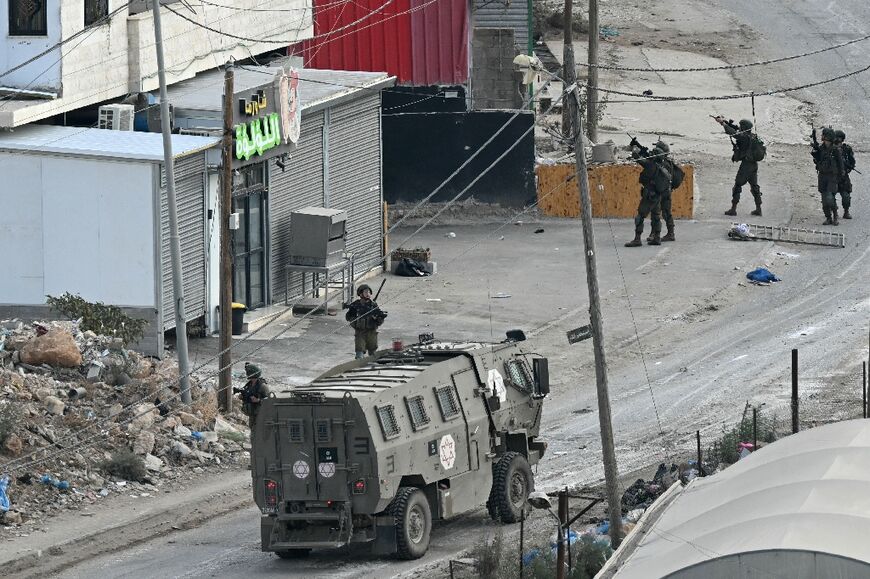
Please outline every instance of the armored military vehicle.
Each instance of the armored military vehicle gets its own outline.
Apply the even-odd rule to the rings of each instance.
[[[263,403],[252,434],[252,463],[255,500],[261,511],[261,547],[286,559],[305,555],[313,548],[338,547],[353,542],[371,542],[376,554],[394,554],[407,559],[420,558],[428,548],[433,520],[443,520],[486,503],[491,517],[502,522],[517,522],[535,485],[531,468],[544,455],[546,443],[538,439],[543,400],[549,391],[548,361],[524,348],[522,331],[512,331],[503,343],[457,343],[424,339],[412,346],[384,352],[335,367],[305,386],[277,393]]]

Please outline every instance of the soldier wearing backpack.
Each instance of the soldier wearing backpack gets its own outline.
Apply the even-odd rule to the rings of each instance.
[[[666,193],[662,195],[660,204],[662,217],[667,228],[667,234],[661,237],[661,242],[670,241],[675,241],[675,236],[674,221],[671,209],[672,205],[672,192],[681,185],[685,175],[683,171],[669,156],[670,150],[668,144],[660,140],[654,145],[663,152],[661,159],[662,164],[671,176],[671,183]],[[651,234],[647,239],[648,243],[652,241],[654,236]]]
[[[642,146],[633,138],[631,142],[632,150],[632,157],[642,168],[639,180],[641,187],[641,196],[635,221],[635,238],[624,245],[628,247],[637,247],[642,245],[641,237],[646,216],[650,215],[652,235],[648,245],[661,245],[661,203],[662,195],[670,191],[671,183],[671,175],[662,162],[663,151],[657,147],[650,150]]]
[[[839,181],[838,192],[840,193],[844,219],[851,219],[852,217],[849,211],[851,203],[851,199],[852,185],[849,173],[855,169],[856,163],[853,150],[851,146],[844,142],[846,136],[843,130],[835,130],[835,145],[840,148],[845,171],[845,176]]]
[[[758,163],[766,156],[766,148],[763,142],[752,130],[753,123],[746,119],[739,120],[739,126],[721,116],[716,116],[715,119],[732,139],[733,153],[731,162],[740,162],[732,192],[732,206],[724,215],[735,216],[743,185],[748,183],[756,205],[756,209],[751,211],[751,215],[761,216],[761,192],[758,182]]]
[[[824,225],[839,225],[838,218],[838,211],[836,203],[836,194],[841,181],[846,175],[841,149],[834,144],[835,138],[834,130],[826,126],[822,131],[821,145],[816,148],[815,144],[811,152],[818,175],[818,190],[821,196],[822,206],[825,217]],[[815,128],[812,135],[814,142],[816,133]]]

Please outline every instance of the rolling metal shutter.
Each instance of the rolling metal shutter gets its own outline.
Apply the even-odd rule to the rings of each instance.
[[[346,210],[348,215],[347,230],[347,251],[354,253],[356,274],[360,274],[379,265],[383,257],[383,214],[381,180],[380,95],[378,92],[331,109],[329,125],[329,192],[328,196],[330,208]]]
[[[285,279],[284,266],[289,263],[290,251],[290,216],[292,211],[311,206],[321,207],[324,201],[323,178],[323,133],[324,113],[320,112],[309,115],[303,111],[301,136],[297,148],[283,173],[273,160],[269,165],[268,198],[268,210],[270,250],[271,301],[276,302],[284,299],[285,289]],[[289,296],[293,297],[301,293],[301,276],[295,273],[290,282]]]
[[[518,53],[524,54],[528,53],[529,31],[529,8],[527,0],[511,1],[475,0],[473,10],[473,28],[510,28],[514,30],[514,41]]]
[[[203,315],[206,309],[206,257],[205,224],[206,218],[205,185],[206,157],[204,152],[174,160],[178,222],[182,259],[183,284],[186,320],[191,321]],[[165,176],[164,169],[161,165],[161,246],[163,325],[164,330],[175,328],[175,311],[173,295],[169,221]]]

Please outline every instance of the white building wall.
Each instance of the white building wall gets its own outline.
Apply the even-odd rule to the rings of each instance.
[[[12,127],[141,91],[150,91],[158,88],[155,41],[151,9],[132,16],[124,9],[108,22],[97,26],[63,46],[63,60],[43,77],[51,80],[50,85],[62,92],[62,98],[42,101],[9,101],[0,111],[0,127]],[[232,57],[238,60],[271,51],[282,51],[290,43],[310,38],[313,33],[312,14],[307,0],[233,0],[219,3],[234,8],[220,8],[209,5],[198,5],[194,14],[178,3],[170,5],[173,9],[199,23],[230,34],[257,39],[273,39],[274,43],[239,40],[206,30],[162,8],[162,21],[168,84],[193,77],[196,73],[222,66]],[[58,42],[60,34],[65,39],[84,29],[84,0],[49,0],[48,37],[23,39],[0,35],[0,73]],[[17,73],[0,78],[0,86],[22,88],[61,56],[45,56]],[[8,28],[8,2],[3,1],[0,22],[0,32]],[[125,0],[109,0],[109,12],[123,6]]]
[[[11,210],[0,215],[0,242],[6,254],[14,258],[9,272],[0,288],[0,303],[33,305],[44,304],[46,295],[59,295],[65,292],[77,294],[90,301],[101,301],[121,306],[156,307],[155,278],[155,237],[153,173],[151,163],[116,161],[67,157],[4,154],[0,159],[0,166],[14,159],[17,171],[4,173],[17,182],[0,190],[0,203]]]
[[[61,0],[47,0],[47,36],[9,36],[9,0],[1,0],[0,5],[0,65],[0,74],[32,58],[58,43],[61,37]],[[38,60],[0,78],[0,86],[23,88],[56,92],[61,89],[61,76],[60,47]]]

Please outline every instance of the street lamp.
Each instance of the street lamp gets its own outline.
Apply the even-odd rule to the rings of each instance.
[[[563,525],[561,520],[557,514],[552,511],[552,504],[549,497],[543,492],[536,491],[529,494],[527,501],[534,509],[545,510],[556,520],[557,526],[557,546],[556,579],[564,579],[565,575],[564,568],[564,550],[565,548],[563,534]]]

